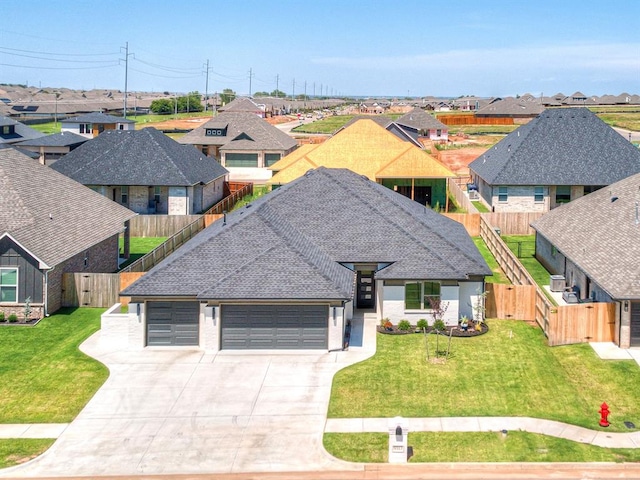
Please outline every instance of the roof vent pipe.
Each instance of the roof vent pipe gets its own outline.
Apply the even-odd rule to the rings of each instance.
[[[223,210],[223,226],[226,225],[226,221],[227,211],[225,210]]]

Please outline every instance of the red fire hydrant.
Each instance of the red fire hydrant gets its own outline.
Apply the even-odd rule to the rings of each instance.
[[[610,412],[607,404],[603,403],[599,411],[601,418],[599,422],[599,425],[603,427],[608,427],[610,424],[607,419],[608,416]]]

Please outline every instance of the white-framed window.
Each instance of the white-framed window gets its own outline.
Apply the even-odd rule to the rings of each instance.
[[[88,134],[92,133],[92,128],[91,124],[79,124],[79,133],[84,134]]]
[[[544,187],[540,186],[535,186],[534,189],[534,202],[537,203],[542,203],[544,200]]]
[[[498,189],[498,201],[502,203],[504,203],[508,202],[508,187],[506,186],[499,186]]]
[[[405,282],[405,310],[427,310],[431,308],[429,298],[439,298],[441,294],[441,286],[439,282],[425,281]]]
[[[128,205],[128,186],[121,186],[121,204],[126,205]]]
[[[560,204],[569,203],[571,200],[571,187],[566,185],[562,186],[556,186],[556,204]]]
[[[154,189],[154,200],[156,204],[160,204],[161,200],[161,187],[159,186],[155,186]]]
[[[7,302],[16,303],[18,296],[18,268],[4,268],[0,268],[0,302]]]

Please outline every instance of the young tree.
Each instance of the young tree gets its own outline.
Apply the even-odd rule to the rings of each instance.
[[[229,88],[225,88],[220,95],[221,100],[223,104],[226,104],[233,100],[236,96],[236,94],[233,90]]]

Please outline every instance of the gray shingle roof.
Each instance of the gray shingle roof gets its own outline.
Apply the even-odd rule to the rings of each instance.
[[[102,113],[98,112],[89,113],[62,120],[61,119],[61,123],[89,123],[94,124],[131,123],[135,123],[135,121]]]
[[[424,130],[435,129],[448,130],[448,127],[433,116],[420,108],[415,108],[396,120],[396,123],[402,126],[406,126],[418,130]]]
[[[7,135],[3,134],[1,128],[0,129],[0,143],[14,143],[25,140],[38,138],[44,136],[44,134],[30,127],[5,116],[0,116],[0,127],[8,126],[14,126],[14,133],[9,134]]]
[[[531,225],[534,229],[553,244],[563,254],[574,262],[594,281],[603,288],[615,299],[640,299],[640,213],[638,205],[640,201],[640,174],[636,174],[555,209],[546,214]]]
[[[640,151],[586,108],[546,109],[542,114],[508,135],[492,148],[470,163],[469,168],[490,185],[608,185],[634,174],[640,172]]]
[[[254,142],[255,151],[268,150],[276,150],[287,151],[297,147],[297,141],[255,114],[246,112],[223,112],[211,120],[188,133],[179,139],[179,143],[194,145],[225,145],[244,133]],[[205,136],[206,130],[213,128],[227,128],[227,136]]]
[[[205,298],[272,298],[276,299],[349,298],[353,288],[353,274],[339,263],[392,263],[377,273],[378,279],[466,279],[470,275],[487,275],[491,272],[462,225],[430,210],[409,199],[346,169],[319,168],[261,198],[249,206],[228,215],[226,222],[217,221],[123,292],[124,295],[142,296],[183,295]]]
[[[33,139],[22,141],[17,143],[18,146],[37,146],[48,147],[71,146],[81,144],[87,142],[89,139],[83,136],[67,131],[68,132],[63,132],[44,136]]]
[[[124,222],[135,216],[135,213],[24,155],[13,149],[0,149],[0,235],[8,233],[46,264],[52,267],[80,252],[124,230]]]
[[[85,143],[56,162],[50,167],[85,185],[137,185],[190,186],[201,183],[207,184],[229,172],[214,159],[207,157],[192,146],[180,144],[154,128],[147,128],[140,130],[108,130]]]

